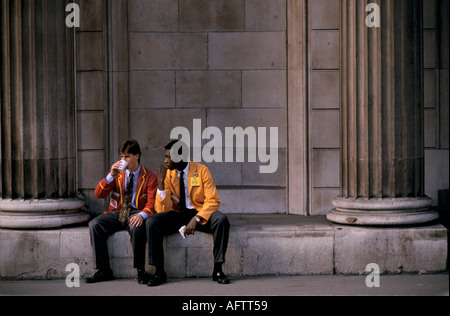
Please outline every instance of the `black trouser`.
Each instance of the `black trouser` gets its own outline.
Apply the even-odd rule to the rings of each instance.
[[[107,243],[108,237],[116,232],[127,229],[130,235],[130,239],[134,255],[134,268],[145,268],[145,247],[146,243],[145,222],[139,227],[135,227],[130,225],[124,226],[119,222],[119,211],[113,211],[106,214],[101,215],[89,222],[90,234],[94,257],[94,266],[98,269],[106,269],[110,268],[110,264]],[[138,214],[138,210],[132,210],[130,214],[130,218],[133,216]]]
[[[192,218],[198,213],[195,209],[188,209],[181,212],[172,211],[167,213],[159,213],[151,215],[146,221],[148,248],[148,263],[154,265],[158,268],[164,268],[163,236],[175,233],[183,226],[187,225]],[[215,211],[211,216],[209,220],[205,225],[197,224],[196,230],[207,233],[212,233],[214,242],[213,253],[215,263],[224,263],[228,242],[230,225],[227,216],[219,211]]]

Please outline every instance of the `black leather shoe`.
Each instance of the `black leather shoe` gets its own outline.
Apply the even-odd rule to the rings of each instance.
[[[166,282],[167,280],[167,276],[165,272],[161,273],[155,273],[155,275],[149,279],[148,283],[146,284],[150,287],[153,287],[158,286]]]
[[[214,272],[212,277],[213,281],[216,281],[220,284],[229,284],[230,282],[229,278],[221,271],[217,271],[219,272]]]
[[[147,284],[149,280],[150,276],[148,274],[145,270],[146,269],[138,269],[138,283],[141,284]]]
[[[100,269],[95,273],[93,277],[89,278],[88,278],[84,281],[89,284],[101,282],[105,281],[109,281],[114,279],[113,273],[111,269]]]

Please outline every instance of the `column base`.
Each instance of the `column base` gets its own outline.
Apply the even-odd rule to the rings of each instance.
[[[341,224],[354,225],[380,226],[411,225],[427,223],[435,220],[439,218],[438,212],[430,209],[432,203],[432,199],[428,197],[412,198],[387,198],[379,199],[357,198],[352,197],[348,198],[342,197],[337,197],[332,201],[335,208],[326,215],[329,221]]]
[[[83,223],[90,219],[90,214],[81,210],[85,203],[83,200],[72,198],[73,199],[23,200],[0,200],[0,228],[17,229],[38,229],[57,228],[65,226]]]

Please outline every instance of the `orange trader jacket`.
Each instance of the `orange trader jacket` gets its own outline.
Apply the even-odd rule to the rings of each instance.
[[[208,168],[203,164],[195,162],[189,162],[188,185],[189,195],[192,206],[198,211],[197,215],[204,219],[199,223],[206,224],[213,212],[217,211],[220,205],[220,198],[215,184]],[[177,170],[168,170],[166,174],[165,183],[165,195],[164,200],[160,198],[159,194],[156,194],[156,199],[155,208],[158,213],[165,213],[171,211],[179,211],[180,185],[180,180],[177,174]]]
[[[155,198],[157,187],[157,179],[155,174],[148,169],[141,165],[140,173],[137,182],[135,200],[135,205],[140,212],[144,211],[149,216],[155,213]],[[123,198],[125,191],[125,186],[126,170],[125,170],[118,174],[110,184],[107,183],[105,178],[100,181],[96,187],[95,192],[95,197],[105,199],[112,191],[109,209],[103,213],[105,214],[115,210],[120,210],[123,202]]]

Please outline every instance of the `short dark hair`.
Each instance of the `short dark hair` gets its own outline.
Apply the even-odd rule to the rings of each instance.
[[[170,150],[173,146],[175,144],[180,141],[178,140],[173,140],[169,142],[165,147],[166,150]]]
[[[175,159],[175,161],[178,160],[177,162],[182,161],[188,161],[188,157],[183,157],[183,152],[182,148],[185,147],[186,147],[186,155],[190,154],[189,153],[189,148],[187,148],[187,146],[183,141],[179,140],[172,140],[165,146],[165,150],[172,150],[172,148],[175,144],[180,143],[180,148],[179,146],[178,153],[179,157],[176,158],[175,157],[171,157],[173,161]]]
[[[135,155],[139,154],[139,158],[138,161],[140,164],[141,151],[139,143],[135,140],[134,139],[130,139],[123,142],[119,148],[118,153],[120,154],[118,155],[125,154],[130,154]]]

